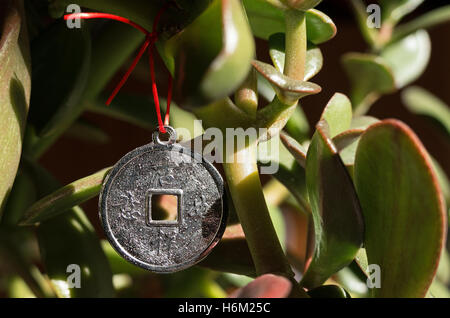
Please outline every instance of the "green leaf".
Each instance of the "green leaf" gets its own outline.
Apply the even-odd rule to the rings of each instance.
[[[443,249],[443,253],[442,253],[438,268],[436,278],[434,279],[437,279],[444,284],[449,285],[450,283],[450,257],[449,252],[445,249]]]
[[[248,74],[254,54],[254,40],[241,2],[237,0],[214,0],[208,8],[191,24],[184,30],[167,41],[165,47],[165,55],[172,56],[175,64],[175,73],[177,93],[182,99],[180,104],[193,107],[201,106],[224,98],[230,94],[244,81]]]
[[[352,122],[350,128],[353,129],[366,129],[373,124],[379,121],[377,118],[370,116],[357,116],[352,118]]]
[[[333,138],[333,142],[336,146],[338,150],[342,160],[348,169],[351,175],[353,175],[353,168],[357,146],[361,135],[363,134],[367,127],[374,123],[378,122],[379,120],[373,117],[367,116],[360,116],[352,119],[351,125],[349,129],[337,135]]]
[[[273,6],[266,1],[256,0],[243,0],[244,5],[246,10],[253,34],[257,37],[267,40],[272,34],[285,32],[285,21],[283,9]],[[322,12],[314,9],[306,11],[306,15],[307,37],[309,42],[316,44],[324,43],[334,37],[337,31],[336,27],[331,18]]]
[[[70,126],[83,110],[83,104],[80,102],[84,92],[89,72],[91,49],[91,42],[88,28],[69,29],[64,21],[60,21],[38,37],[33,43],[32,50],[33,71],[32,78],[33,91],[31,97],[30,120],[41,137],[48,137],[55,134],[59,134]]]
[[[269,36],[269,53],[273,63],[277,70],[282,73],[284,71],[285,53],[285,35],[282,33],[277,33]],[[321,69],[323,65],[323,57],[320,49],[316,46],[312,44],[308,44],[308,49],[306,54],[305,75],[304,80],[306,81],[318,74]]]
[[[347,291],[343,288],[339,286],[335,285],[325,285],[318,287],[308,291],[308,295],[312,298],[351,298]]]
[[[450,298],[450,291],[447,286],[438,280],[434,280],[429,289],[426,296],[428,298]]]
[[[304,276],[301,281],[301,285],[308,288],[313,288],[319,286],[335,273],[350,263],[354,258],[362,244],[364,227],[360,205],[351,179],[345,167],[340,158],[336,148],[329,137],[329,130],[326,121],[321,120],[318,124],[307,153],[306,168],[306,181],[309,200],[311,207],[314,225],[314,253]]]
[[[372,99],[380,95],[392,92],[396,89],[394,76],[391,69],[385,60],[379,56],[360,53],[348,53],[343,56],[342,61],[345,70],[351,82],[352,87],[351,96],[352,103],[354,108],[363,107],[363,105],[368,99]]]
[[[51,281],[53,288],[59,297],[113,297],[112,274],[108,262],[101,248],[99,240],[91,224],[79,207],[74,207],[67,212],[39,225],[36,230],[42,261],[47,274]],[[44,196],[56,190],[59,186],[58,182],[43,168],[32,162],[25,161],[24,166],[32,177],[38,192],[38,196]],[[80,265],[81,283],[81,288],[68,288],[68,277],[71,273],[67,271],[70,264]]]
[[[281,134],[280,132],[280,138],[286,148],[300,165],[304,168],[306,165],[307,150],[293,138],[282,132]]]
[[[286,224],[281,210],[279,207],[269,204],[268,203],[268,207],[273,226],[276,232],[277,236],[278,239],[284,251],[286,250]]]
[[[22,140],[24,133],[29,104],[30,94],[30,71],[28,43],[26,32],[21,32],[21,24],[25,27],[16,4],[11,1],[5,1],[0,6],[3,18],[0,28],[0,120],[0,172],[1,176],[0,187],[0,218],[8,195],[11,190],[19,164],[22,150]]]
[[[112,274],[107,260],[102,250],[96,234],[90,223],[82,211],[79,207],[74,207],[67,213],[58,216],[39,225],[37,229],[37,236],[43,262],[47,273],[59,297],[112,297],[114,293],[112,283]],[[67,271],[70,264],[77,264],[80,268],[80,288],[70,288],[68,285],[68,276],[72,273]]]
[[[37,200],[36,195],[37,195],[34,183],[31,177],[28,172],[24,169],[19,169],[14,182],[11,193],[5,206],[4,213],[1,223],[2,225],[15,226],[19,221],[24,214],[27,209]]]
[[[315,9],[311,9],[306,12],[306,17],[307,37],[310,42],[317,45],[325,42],[330,40],[336,35],[337,31],[336,25],[333,22],[329,16],[320,11]]]
[[[102,97],[98,99],[86,102],[86,110],[92,112],[107,116],[127,122],[146,129],[153,130],[157,122],[156,113],[153,111],[147,111],[155,105],[151,102],[148,97],[126,94],[128,93],[122,93],[117,95],[108,108],[103,101],[107,99]],[[162,108],[165,108],[165,101],[163,98],[160,102]]]
[[[405,90],[402,93],[402,98],[405,105],[410,111],[416,114],[425,116],[429,118],[438,123],[450,137],[450,110],[448,105],[447,105],[441,100],[426,90],[416,86],[405,88]]]
[[[390,66],[394,75],[395,81],[397,88],[402,88],[414,81],[424,72],[431,56],[431,43],[430,38],[427,32],[423,30],[418,30],[418,31],[409,35],[408,36],[390,44],[382,50],[381,55]]]
[[[322,0],[281,0],[282,4],[283,3],[290,8],[293,9],[304,11],[310,10],[311,9],[318,5]]]
[[[333,142],[337,148],[339,152],[341,158],[346,167],[349,168],[350,175],[353,175],[353,168],[355,156],[356,151],[360,136],[364,133],[364,129],[349,129],[334,137]]]
[[[21,220],[21,225],[29,225],[42,222],[52,218],[98,195],[102,187],[102,183],[110,168],[105,168],[105,169],[71,183],[65,186],[41,199],[28,208],[25,214]]]
[[[143,42],[145,37],[142,33],[126,24],[113,21],[106,21],[100,29],[96,29],[95,36],[95,41],[92,42],[92,49],[90,69],[83,100],[91,100],[97,98],[102,91],[112,80],[121,68],[128,66],[130,57],[134,57],[137,49]],[[104,104],[109,96],[105,96],[102,101]],[[86,21],[85,27],[89,26],[92,22]],[[122,94],[122,91],[116,98]],[[94,0],[89,3],[94,3]]]
[[[274,67],[272,65],[255,60],[252,63],[253,67],[262,75],[266,78],[272,86],[280,100],[286,104],[292,104],[299,100],[299,99],[312,94],[318,94],[321,90],[320,86],[311,82],[299,81],[286,76],[280,72]]]
[[[147,275],[150,273],[148,271],[129,262],[124,259],[111,245],[108,241],[102,239],[101,244],[102,249],[108,260],[111,270],[114,275],[118,274],[122,274],[126,273],[134,276]]]
[[[368,18],[367,5],[361,0],[351,0],[350,3],[354,12],[360,31],[364,39],[372,48],[377,46],[377,42],[379,41],[379,33],[377,29],[369,27],[368,22],[367,24]]]
[[[330,138],[332,138],[344,131],[350,128],[351,123],[352,119],[352,106],[350,101],[346,95],[339,93],[335,93],[330,100],[326,106],[320,118],[326,120],[329,127]]]
[[[450,21],[450,5],[446,5],[448,6],[443,6],[426,13],[415,19],[407,23],[401,25],[396,28],[393,34],[391,41],[394,42],[418,30],[423,29],[427,29],[440,24]]]
[[[443,169],[436,160],[431,157],[433,168],[436,174],[438,181],[447,204],[447,206],[450,206],[450,181],[447,176],[444,170]]]
[[[245,8],[253,34],[257,37],[264,39],[268,39],[271,34],[282,32],[282,34],[285,30],[284,14],[282,9],[274,7],[270,3],[266,1],[256,0],[242,0]]]
[[[375,297],[423,297],[431,283],[435,274],[444,242],[446,229],[446,212],[442,196],[426,150],[411,129],[398,120],[384,120],[369,127],[361,138],[357,150],[355,162],[355,184],[361,204],[366,226],[365,237],[365,245],[369,264],[378,264],[381,269],[381,288],[374,288],[371,293]]]
[[[30,247],[28,244],[32,242],[29,231],[15,227],[2,226],[0,230],[0,256],[2,260],[3,273],[3,277],[7,278],[7,273],[15,274],[19,275],[26,283],[36,297],[55,297],[55,293],[51,288],[49,280],[41,272],[34,263],[36,260],[34,246]]]
[[[361,278],[348,267],[345,267],[333,276],[334,280],[354,297],[362,298],[366,298],[368,293],[368,289],[366,280],[361,280]]]
[[[131,20],[152,32],[153,23],[154,19],[165,3],[166,2],[154,1],[128,0],[129,1],[117,0],[77,0],[76,3],[81,7],[93,9],[96,11],[114,14]],[[162,14],[158,32],[162,34],[161,38],[165,38],[169,37],[180,30],[184,28],[210,4],[211,0],[203,0],[191,1],[177,0],[175,5],[168,6]],[[61,17],[65,12],[68,5],[74,2],[71,0],[50,0],[48,8],[51,15],[55,18]]]
[[[382,9],[382,16],[384,21],[388,20],[395,24],[408,14],[412,12],[420,5],[425,1],[423,0],[380,0],[380,5]]]

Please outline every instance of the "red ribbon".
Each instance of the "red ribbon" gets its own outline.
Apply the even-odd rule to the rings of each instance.
[[[147,49],[148,48],[153,97],[158,121],[159,129],[161,133],[166,133],[164,126],[169,124],[170,105],[172,97],[172,84],[173,80],[169,73],[168,93],[166,114],[163,123],[161,115],[160,106],[156,82],[155,76],[154,65],[153,47],[158,38],[158,35],[156,30],[161,16],[167,7],[165,4],[158,12],[153,23],[152,32],[150,32],[136,23],[130,20],[113,14],[90,12],[69,14],[64,16],[64,20],[77,19],[90,19],[101,18],[119,21],[127,24],[137,29],[146,35],[146,39],[140,48],[138,54],[124,75],[114,89],[105,104],[109,105],[122,87]]]

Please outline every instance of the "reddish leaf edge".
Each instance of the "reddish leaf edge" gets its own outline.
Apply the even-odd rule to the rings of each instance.
[[[445,239],[447,235],[447,215],[444,197],[436,175],[433,169],[432,162],[428,152],[422,142],[411,128],[403,122],[397,119],[385,119],[373,124],[367,128],[364,134],[369,133],[370,131],[379,127],[389,125],[407,135],[415,148],[419,150],[419,153],[423,160],[427,172],[431,178],[434,189],[438,197],[438,207],[440,211],[441,225],[440,233],[441,240],[440,245],[434,254],[437,259],[432,272],[428,278],[428,282],[424,287],[421,297],[425,297],[427,292],[433,281],[433,279],[436,275],[439,263],[445,243]]]

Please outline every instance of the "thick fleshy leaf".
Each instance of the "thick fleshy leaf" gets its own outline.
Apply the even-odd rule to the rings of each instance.
[[[350,263],[354,258],[362,244],[364,228],[360,205],[351,179],[344,165],[341,160],[337,150],[330,138],[327,122],[322,119],[318,124],[314,135],[308,150],[306,164],[306,182],[314,223],[314,253],[301,283],[304,287],[311,288],[319,286],[335,273]]]
[[[91,60],[87,82],[83,97],[83,100],[89,100],[97,98],[109,83],[119,83],[112,80],[119,70],[128,66],[130,57],[134,57],[139,46],[143,43],[145,36],[140,32],[126,24],[113,21],[105,21],[100,29],[95,28],[95,41],[92,41]],[[85,21],[85,28],[95,23],[92,21]],[[109,96],[105,96],[102,101],[104,104]],[[98,1],[89,2],[98,4]],[[121,92],[116,98],[124,93]],[[136,75],[135,71],[132,75]]]
[[[79,207],[74,207],[69,211],[39,225],[36,230],[42,261],[47,274],[51,281],[53,288],[59,297],[113,297],[112,274],[108,262],[101,248],[99,240],[91,224]],[[36,186],[40,197],[50,193],[58,188],[58,182],[45,170],[36,164],[27,162],[26,166]],[[69,288],[68,283],[68,276],[74,271],[73,267],[68,273],[68,267],[72,264],[79,265],[81,277],[81,288]]]
[[[325,42],[333,38],[337,34],[337,29],[331,18],[324,13],[320,11],[315,9],[311,9],[306,12],[307,37],[309,41],[317,45]]]
[[[107,258],[112,272],[114,275],[119,274],[127,274],[135,276],[142,275],[148,275],[149,273],[148,271],[140,267],[136,266],[129,262],[124,259],[111,245],[107,240],[101,240],[101,247]]]
[[[346,131],[345,131],[333,138],[333,142],[336,146],[339,152],[341,158],[346,167],[349,168],[350,175],[353,175],[353,168],[355,155],[358,143],[360,137],[363,133],[365,129],[351,129]]]
[[[278,239],[284,251],[286,248],[286,226],[281,209],[279,207],[269,204],[268,203],[268,207],[273,226],[276,232],[277,236]]]
[[[363,280],[348,267],[345,267],[333,276],[333,280],[334,280],[354,297],[363,298],[367,298],[368,294],[368,290],[367,283],[366,279]]]
[[[370,125],[379,121],[379,120],[373,117],[367,116],[360,116],[352,119],[351,125],[349,129],[337,135],[333,138],[333,142],[336,146],[338,150],[342,160],[349,170],[352,176],[353,174],[353,168],[355,156],[356,151],[359,140],[361,136],[364,132]]]
[[[100,12],[115,14],[131,20],[137,23],[151,32],[154,19],[165,3],[160,1],[152,1],[130,0],[127,1],[119,0],[97,1],[87,0],[77,0],[76,2],[80,7],[93,9]],[[158,32],[160,32],[164,38],[172,35],[185,27],[210,4],[211,0],[183,1],[178,0],[175,5],[168,6],[162,14]],[[61,17],[65,12],[68,5],[75,2],[71,0],[49,0],[49,13],[55,18]]]
[[[12,190],[4,208],[4,213],[1,222],[1,224],[9,226],[16,226],[26,211],[37,199],[37,195],[34,183],[30,176],[25,169],[19,169],[17,174],[13,185]]]
[[[361,248],[357,254],[355,258],[355,261],[358,265],[364,274],[365,273],[367,276],[368,272],[368,263],[367,254],[365,248]]]
[[[281,0],[286,6],[292,9],[300,10],[302,11],[306,11],[311,9],[318,5],[322,0]]]
[[[394,75],[395,81],[397,88],[401,88],[416,80],[425,70],[431,55],[431,43],[430,38],[427,32],[423,30],[420,30],[396,42],[392,43],[383,49],[381,55],[391,68]]]
[[[450,283],[450,256],[449,252],[445,249],[444,249],[442,254],[441,257],[437,272],[436,278],[434,279],[437,279],[444,284],[449,285]]]
[[[19,164],[22,148],[22,140],[24,133],[29,104],[30,94],[30,64],[27,36],[25,30],[27,25],[23,22],[15,1],[2,1],[0,8],[3,18],[0,22],[0,124],[0,172],[1,176],[0,185],[0,218],[5,203],[14,181]]]
[[[20,223],[22,225],[29,225],[42,222],[52,218],[98,195],[101,189],[102,183],[110,168],[106,168],[96,173],[73,182],[63,187],[41,199],[28,208]]]
[[[446,226],[446,212],[442,195],[427,152],[417,137],[408,126],[396,120],[384,120],[369,127],[361,138],[356,155],[354,173],[355,184],[361,204],[366,226],[365,233],[365,245],[369,264],[378,264],[381,270],[381,288],[372,288],[372,296],[377,297],[424,297],[436,272],[445,238]]]
[[[448,287],[443,283],[440,281],[435,279],[431,285],[427,293],[426,298],[450,298],[450,291]]]
[[[96,234],[90,223],[80,208],[76,207],[69,212],[63,215],[58,216],[39,226],[37,230],[37,235],[42,258],[48,275],[59,297],[113,297],[112,276],[108,262],[101,248]],[[68,265],[75,264],[79,266],[81,275],[80,279],[81,283],[80,288],[70,288],[67,283],[68,281]]]
[[[286,148],[292,155],[299,164],[303,167],[307,166],[306,165],[307,150],[299,143],[294,139],[288,135],[282,132],[280,134],[280,139],[283,143]]]
[[[350,129],[366,129],[371,125],[379,121],[380,120],[376,118],[371,116],[357,116],[352,118]]]
[[[353,107],[357,107],[364,102],[365,99],[374,95],[376,96],[394,91],[396,89],[394,76],[391,69],[385,60],[379,56],[359,53],[349,53],[344,55],[342,59],[343,65],[350,79],[352,86],[352,91],[351,98]]]
[[[252,29],[253,34],[257,37],[264,39],[268,39],[271,34],[277,33],[285,31],[285,27],[284,14],[282,9],[274,7],[266,1],[254,0],[242,0]]]
[[[440,124],[440,125],[450,137],[450,110],[448,105],[447,105],[441,100],[426,90],[422,88],[414,86],[406,88],[402,93],[402,98],[405,105],[410,111],[416,114],[420,115],[425,116]]]
[[[80,101],[84,92],[89,72],[91,51],[91,41],[88,27],[68,29],[65,22],[60,21],[34,40],[31,50],[33,67],[32,81],[33,89],[31,96],[30,121],[36,129],[39,136],[47,137],[65,130],[71,125],[75,118],[79,116],[83,110],[83,105]]]
[[[309,82],[292,79],[286,76],[276,69],[276,68],[269,64],[258,61],[253,61],[252,64],[255,69],[268,80],[270,84],[271,84],[280,100],[287,104],[291,104],[296,102],[299,99],[312,94],[316,94],[320,92],[321,88],[316,84]]]
[[[326,106],[320,118],[326,120],[329,128],[329,133],[331,138],[350,128],[351,123],[352,119],[352,106],[350,101],[346,95],[339,93],[335,93]]]
[[[184,30],[167,41],[165,47],[166,56],[172,56],[175,64],[174,87],[184,106],[198,107],[222,99],[232,93],[246,78],[251,66],[250,64],[254,56],[254,40],[241,2],[237,0],[214,0],[209,7]]]
[[[401,25],[396,28],[393,34],[391,41],[394,42],[418,30],[423,29],[427,29],[440,24],[450,21],[450,4],[433,10],[428,12],[413,20],[407,23]]]
[[[354,12],[358,25],[360,31],[363,37],[368,44],[372,47],[376,47],[379,37],[379,33],[377,29],[369,26],[368,21],[368,17],[367,6],[363,0],[350,0],[350,3]]]
[[[277,33],[269,36],[269,53],[273,63],[276,68],[279,72],[284,72],[285,52],[285,35],[282,33]],[[306,55],[305,74],[304,80],[306,81],[310,79],[314,76],[319,73],[323,65],[323,57],[320,49],[316,46],[309,43]]]
[[[260,276],[250,283],[244,287],[234,292],[229,296],[232,298],[286,298],[289,294],[292,287],[292,283],[288,279],[284,277],[271,274],[267,274]]]
[[[29,231],[15,227],[9,227],[3,225],[0,230],[0,256],[2,260],[2,271],[4,277],[17,274],[26,284],[36,297],[42,298],[47,297],[51,298],[56,296],[51,287],[50,282],[47,277],[45,277],[34,263],[36,261],[35,248],[29,245],[32,241]]]
[[[450,181],[446,173],[437,161],[431,157],[433,166],[435,172],[442,192],[446,201],[448,207],[449,205],[450,207]]]
[[[385,22],[387,20],[394,24],[401,20],[404,16],[410,13],[416,9],[420,5],[425,1],[423,0],[380,0],[380,5],[382,9],[382,17]]]
[[[249,19],[253,34],[257,37],[264,39],[269,39],[270,35],[277,33],[285,33],[285,22],[283,10],[282,8],[274,7],[266,1],[256,0],[243,0],[244,5]],[[329,40],[335,36],[337,29],[331,18],[319,10],[311,9],[306,12],[307,37],[309,42],[316,44],[320,44]]]
[[[347,291],[343,288],[339,286],[335,285],[325,285],[318,287],[308,291],[308,295],[312,298],[351,298]]]

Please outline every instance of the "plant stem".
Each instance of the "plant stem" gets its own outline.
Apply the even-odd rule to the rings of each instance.
[[[294,79],[303,81],[304,79],[306,58],[307,47],[306,24],[305,14],[303,11],[293,10],[285,10],[285,17],[286,29],[285,38],[286,36],[285,61],[284,74]]]
[[[257,276],[269,273],[279,274],[291,278],[293,275],[290,266],[283,252],[272,223],[263,193],[256,162],[256,140],[246,147],[237,150],[228,157],[225,154],[225,158],[224,168],[228,184],[238,216],[246,236],[246,239],[250,249],[255,266]],[[246,158],[245,162],[238,162],[240,158]]]

